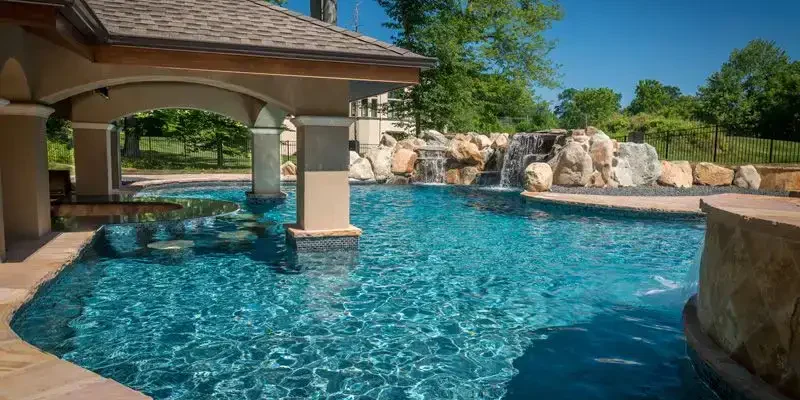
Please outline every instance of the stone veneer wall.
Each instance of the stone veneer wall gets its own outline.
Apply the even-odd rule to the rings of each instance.
[[[706,240],[701,267],[698,300],[698,315],[703,331],[736,361],[752,373],[790,397],[800,398],[800,227],[741,216],[730,212],[703,207],[708,214]]]

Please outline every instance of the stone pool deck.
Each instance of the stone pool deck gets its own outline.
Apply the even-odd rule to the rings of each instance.
[[[44,352],[20,339],[11,329],[9,324],[14,312],[32,297],[41,285],[53,278],[80,253],[81,249],[92,241],[95,231],[53,233],[39,240],[15,243],[8,251],[8,262],[0,264],[0,400],[21,399],[41,400],[56,399],[106,399],[110,400],[147,399],[150,398],[125,386]]]
[[[251,174],[243,174],[239,173],[223,174],[166,174],[162,175],[156,174],[132,174],[123,176],[123,180],[124,186],[122,190],[141,190],[150,187],[162,185],[179,184],[187,184],[205,182],[238,183],[249,183],[252,178]],[[296,182],[296,176],[281,176],[281,182]]]
[[[777,204],[779,209],[800,207],[800,199],[795,198],[729,193],[704,196],[615,196],[575,194],[544,192],[522,192],[523,196],[534,200],[560,204],[575,205],[632,211],[669,213],[692,214],[702,215],[701,202],[713,201],[728,204],[735,204],[740,208],[759,210],[769,208]]]

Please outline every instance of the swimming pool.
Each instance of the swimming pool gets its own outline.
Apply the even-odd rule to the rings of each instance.
[[[695,378],[685,354],[679,314],[687,294],[681,287],[695,260],[704,233],[703,220],[668,217],[645,218],[612,213],[533,203],[514,193],[452,187],[357,186],[352,188],[352,223],[364,230],[359,253],[297,254],[286,248],[281,223],[294,221],[296,193],[288,186],[288,201],[276,207],[245,205],[244,187],[163,190],[149,193],[165,197],[200,197],[240,202],[244,209],[237,215],[193,222],[179,228],[138,230],[131,226],[110,226],[87,251],[15,316],[12,327],[24,339],[49,352],[160,399],[363,398],[388,399],[492,399],[499,398],[588,399],[664,399],[712,397]],[[169,251],[147,248],[149,243],[167,240],[191,241],[192,247]]]

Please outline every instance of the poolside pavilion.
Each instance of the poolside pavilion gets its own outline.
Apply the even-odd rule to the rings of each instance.
[[[161,108],[194,108],[223,114],[249,126],[253,134],[253,172],[252,197],[281,197],[279,140],[280,126],[286,115],[293,116],[298,132],[297,226],[291,232],[299,237],[337,237],[330,244],[341,243],[341,237],[357,237],[361,232],[349,224],[348,142],[348,102],[419,82],[419,71],[432,65],[433,60],[259,0],[0,0],[0,178],[0,258],[8,241],[39,238],[51,231],[45,122],[52,113],[71,120],[74,131],[76,188],[78,195],[107,196],[119,187],[119,143],[108,123],[132,113]]]

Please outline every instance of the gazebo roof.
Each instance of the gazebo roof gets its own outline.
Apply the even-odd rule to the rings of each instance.
[[[192,50],[314,60],[353,62],[426,68],[432,66],[435,60],[313,18],[270,4],[263,0],[75,0],[71,8],[71,20],[85,34],[90,33],[99,44],[122,45],[180,50]],[[62,0],[38,0],[42,2],[62,3]]]

